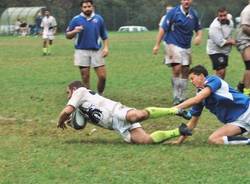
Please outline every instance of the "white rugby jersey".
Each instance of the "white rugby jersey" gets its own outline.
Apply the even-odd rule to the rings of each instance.
[[[237,36],[237,40],[238,42],[245,41],[245,40],[249,41],[249,39],[250,39],[248,35],[244,33],[242,29],[242,25],[250,25],[250,4],[246,6],[242,11],[240,17],[240,25]]]
[[[250,25],[250,4],[246,6],[241,13],[240,17],[241,19],[241,20],[240,24],[243,25]]]
[[[41,23],[41,27],[42,27],[44,32],[53,32],[53,28],[57,26],[57,23],[54,17],[52,16],[48,16],[50,17],[45,16],[45,18],[44,16]]]
[[[73,92],[72,96],[68,102],[67,105],[70,105],[76,108],[80,107],[87,111],[91,108],[94,109],[99,109],[101,112],[101,119],[99,123],[97,125],[110,129],[112,128],[112,123],[113,111],[114,111],[117,104],[121,104],[118,102],[116,102],[101,96],[94,92],[89,90],[84,87],[80,87],[75,91]]]

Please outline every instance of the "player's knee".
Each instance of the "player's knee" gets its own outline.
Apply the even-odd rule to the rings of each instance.
[[[225,70],[223,69],[219,69],[221,70],[216,70],[216,75],[223,79],[224,79],[225,75]]]
[[[130,110],[127,114],[127,121],[132,122],[136,122],[144,120],[148,118],[148,112],[143,110]]]
[[[221,139],[221,137],[217,137],[212,135],[210,137],[209,135],[208,142],[210,144],[221,144],[222,137]]]
[[[132,141],[131,139],[132,143],[137,144],[151,144],[152,142],[152,138],[151,140],[150,136],[147,135],[136,137],[132,137]]]
[[[182,66],[182,72],[183,78],[188,78],[189,69],[189,65],[184,65],[186,66]]]
[[[250,60],[246,60],[248,61],[244,61],[245,67],[246,70],[250,70]]]
[[[107,82],[106,81],[106,76],[104,75],[100,75],[102,76],[98,76],[98,79],[103,83]]]

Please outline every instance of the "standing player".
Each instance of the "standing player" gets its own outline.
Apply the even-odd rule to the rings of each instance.
[[[170,138],[175,137],[181,135],[191,135],[191,131],[187,129],[185,124],[183,124],[178,128],[173,130],[165,131],[157,131],[149,135],[144,130],[140,125],[139,121],[145,120],[149,118],[155,118],[157,117],[176,114],[188,119],[191,117],[185,111],[179,110],[176,108],[166,108],[159,114],[156,110],[159,108],[151,107],[147,108],[143,110],[139,110],[127,107],[119,103],[101,96],[92,91],[85,88],[80,81],[73,81],[68,85],[67,90],[68,98],[69,100],[66,107],[61,111],[57,127],[64,129],[66,128],[66,124],[70,125],[75,124],[79,126],[78,119],[80,117],[87,119],[91,123],[98,126],[108,129],[113,130],[120,134],[124,141],[133,143],[142,144],[159,143],[164,141]],[[71,115],[72,120],[68,121]]]
[[[75,38],[75,45],[74,64],[79,67],[82,78],[83,83],[85,87],[89,89],[90,87],[89,80],[90,82],[90,67],[93,67],[97,75],[98,79],[97,90],[100,95],[102,95],[104,91],[105,87],[106,79],[106,73],[104,57],[108,55],[109,51],[108,44],[108,37],[106,28],[104,22],[103,18],[99,15],[94,13],[94,6],[92,0],[82,0],[80,5],[82,12],[77,16],[72,19],[66,31],[66,37],[69,39]],[[101,38],[103,41],[103,49],[102,49]]]
[[[250,2],[249,0],[249,5],[246,6],[241,13],[240,20],[240,24],[239,31],[237,35],[236,42],[237,48],[241,54],[243,60],[245,65],[245,72],[243,76],[243,80],[240,84],[239,82],[238,88],[239,90],[245,92],[243,93],[249,96],[250,96]]]
[[[228,12],[225,7],[222,7],[218,9],[217,13],[217,17],[214,19],[209,28],[207,44],[207,53],[209,56],[212,62],[213,68],[215,71],[217,76],[221,77],[223,79],[225,78],[226,70],[227,65],[228,67],[228,56],[231,51],[232,47],[232,45],[235,45],[235,41],[232,37],[232,34],[234,25],[232,19],[228,19]]]
[[[177,104],[186,99],[185,93],[187,89],[188,79],[187,81],[188,76],[189,66],[191,63],[191,40],[193,35],[193,31],[197,32],[193,43],[197,45],[201,43],[201,39],[202,33],[201,28],[198,17],[196,11],[191,7],[192,0],[181,0],[181,5],[175,7],[168,12],[164,21],[160,28],[156,39],[156,43],[153,49],[153,54],[157,54],[160,47],[160,43],[164,35],[164,41],[166,42],[165,51],[165,63],[172,67],[172,82],[173,90],[174,104]]]
[[[57,24],[56,19],[52,16],[50,14],[49,10],[44,10],[44,16],[41,23],[41,28],[43,29],[42,33],[43,43],[43,55],[50,55],[51,53],[51,49],[53,42],[55,33],[56,33],[57,28]]]

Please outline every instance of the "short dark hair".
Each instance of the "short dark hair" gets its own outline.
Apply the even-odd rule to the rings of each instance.
[[[227,11],[226,7],[220,7],[219,9],[218,7],[217,13],[222,12],[223,12]]]
[[[81,87],[84,87],[81,81],[72,81],[68,86],[69,89],[72,90],[74,89],[72,88],[76,88],[77,89]]]
[[[205,77],[208,76],[208,72],[206,68],[205,67],[201,65],[196,65],[198,66],[194,66],[194,67],[190,69],[189,74],[193,74],[192,73],[196,75],[198,75],[203,74]]]
[[[51,11],[47,8],[43,8],[42,11],[43,13],[47,11],[49,12]]]
[[[91,3],[93,5],[94,4],[93,0],[83,0],[80,2],[80,6],[81,8],[83,4],[86,3]]]

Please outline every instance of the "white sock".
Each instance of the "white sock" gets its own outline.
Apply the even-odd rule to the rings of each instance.
[[[233,145],[241,144],[245,145],[250,143],[250,139],[246,138],[247,137],[235,136],[223,136],[223,138],[224,144]]]
[[[175,98],[179,98],[179,78],[173,77],[172,80],[173,93],[173,97]]]
[[[180,78],[179,80],[180,84],[180,99],[182,100],[186,99],[186,93],[188,85],[188,81],[189,80],[185,79]]]

